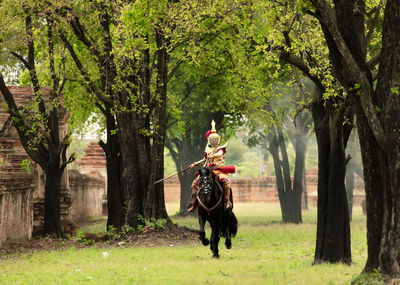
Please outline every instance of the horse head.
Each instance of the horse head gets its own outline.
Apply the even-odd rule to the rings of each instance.
[[[214,184],[214,177],[212,170],[208,167],[204,167],[199,170],[199,198],[207,204],[211,202]]]

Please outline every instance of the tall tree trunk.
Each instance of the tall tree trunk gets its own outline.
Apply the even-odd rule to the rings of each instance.
[[[167,99],[167,87],[168,65],[168,56],[166,48],[166,39],[165,39],[161,29],[156,29],[156,41],[158,49],[157,54],[157,69],[156,92],[158,99],[155,109],[155,119],[153,124],[156,124],[153,141],[151,162],[150,163],[152,171],[148,185],[144,193],[144,203],[143,207],[144,211],[144,217],[147,219],[156,218],[154,219],[168,218],[165,205],[164,188],[164,182],[154,185],[155,181],[164,177],[164,151],[167,123],[166,109]]]
[[[122,160],[122,172],[121,179],[123,190],[127,195],[127,211],[125,219],[125,224],[135,228],[141,224],[139,215],[143,217],[143,202],[144,188],[149,184],[151,168],[148,162],[146,148],[149,147],[145,145],[146,139],[138,132],[145,126],[142,124],[138,124],[138,120],[135,120],[133,115],[126,112],[119,112],[117,115],[119,140],[120,140]],[[131,126],[135,122],[137,126]]]
[[[288,215],[286,193],[285,189],[284,180],[281,167],[281,162],[279,156],[279,144],[275,129],[274,127],[269,135],[269,151],[273,158],[275,172],[276,182],[281,210],[282,217],[282,221],[285,222],[289,219]]]
[[[400,32],[398,24],[400,20],[400,7],[397,1],[390,0],[386,2],[382,35],[382,47],[380,55],[378,78],[375,92],[373,79],[369,64],[366,60],[365,21],[365,1],[350,1],[338,0],[333,7],[318,1],[313,2],[330,51],[331,62],[338,79],[346,89],[352,99],[352,106],[357,109],[357,121],[363,164],[367,206],[368,256],[365,271],[372,271],[379,268],[383,273],[393,277],[400,275],[400,236],[398,222],[400,218],[400,200],[398,196],[400,169],[398,165],[400,158],[400,100],[398,95],[400,84]],[[357,83],[357,94],[352,94],[352,90]]]
[[[310,69],[316,67],[315,62],[310,65],[301,58],[288,52],[282,52],[281,58],[296,66],[316,84],[317,88],[311,108],[318,145],[318,213],[317,236],[315,255],[315,263],[324,262],[351,262],[350,241],[349,220],[343,213],[335,212],[334,205],[339,205],[338,212],[347,207],[345,194],[343,169],[345,169],[345,161],[342,157],[351,128],[347,126],[343,129],[343,125],[338,126],[337,130],[331,130],[329,125],[343,119],[337,118],[334,110],[328,112],[325,108],[332,109],[338,101],[334,102],[324,101],[323,95],[326,91],[323,83],[325,79],[325,74],[314,74]],[[336,6],[339,2],[347,7],[341,11],[334,11],[331,6],[324,1],[312,0],[316,13],[309,12],[320,21],[330,53],[330,59],[334,68],[334,75],[341,83],[341,78],[345,77],[349,78],[348,69],[342,68],[346,62],[337,48],[356,45],[358,47],[355,56],[357,60],[361,60],[366,49],[359,46],[365,43],[364,30],[364,23],[359,21],[366,14],[363,10],[363,1],[359,1],[360,7],[354,8],[354,1],[342,0],[335,1]],[[351,41],[337,45],[333,42],[340,37],[335,34],[330,34],[329,31],[339,26],[343,27],[347,36]],[[360,71],[353,67],[351,71],[363,76],[372,75],[364,70]],[[356,26],[358,33],[348,32],[348,27],[358,21]],[[354,82],[345,90],[349,93],[355,93]],[[342,236],[334,236],[337,227]],[[343,147],[333,145],[337,144],[339,137],[343,139],[339,142]],[[341,20],[334,21],[335,12]],[[348,11],[355,11],[355,15],[348,15]],[[347,104],[346,99],[339,104]],[[351,116],[352,110],[346,110]],[[336,245],[341,248],[334,249]],[[330,238],[335,238],[331,243]],[[363,67],[366,67],[365,61]]]
[[[295,189],[292,186],[288,158],[286,151],[286,147],[282,131],[279,127],[274,127],[269,136],[269,151],[273,157],[278,195],[281,208],[282,220],[285,223],[302,223],[301,202],[301,195],[302,187]],[[298,169],[296,174],[302,173],[301,169]],[[279,149],[281,151],[282,161],[280,158]]]
[[[116,128],[115,122],[113,116],[111,114],[107,118],[107,143],[100,141],[100,143],[105,153],[106,157],[107,179],[107,211],[108,209],[107,230],[112,226],[117,229],[121,229],[125,221],[125,211],[127,198],[123,191],[121,183],[121,170],[122,159],[118,135],[112,133]]]
[[[64,238],[66,237],[63,230],[61,223],[60,216],[60,203],[61,181],[62,171],[60,170],[60,166],[59,161],[52,164],[50,164],[48,168],[44,169],[45,175],[45,184],[44,219],[43,234],[55,234],[60,237]]]
[[[178,153],[174,160],[178,171],[182,170],[194,162],[200,160],[204,152],[204,147],[199,148],[199,145],[191,144],[190,139],[185,136],[182,140],[180,149],[178,149]],[[191,185],[195,176],[197,169],[190,169],[182,173],[178,174],[180,185],[180,213],[184,214],[188,213],[186,209],[192,193]]]
[[[347,206],[346,200],[341,193],[345,194],[344,181],[344,177],[341,172],[331,168],[337,165],[339,170],[345,169],[344,160],[340,158],[336,158],[332,155],[342,155],[342,150],[333,146],[338,141],[332,141],[331,134],[337,138],[343,136],[343,142],[339,142],[345,147],[352,127],[346,126],[344,134],[332,133],[329,126],[329,122],[333,120],[332,115],[327,112],[326,108],[332,108],[332,102],[324,102],[323,95],[325,92],[325,88],[322,82],[324,75],[315,76],[305,62],[287,52],[283,52],[280,57],[289,62],[298,68],[316,84],[316,89],[311,107],[311,111],[313,118],[318,145],[318,213],[317,236],[315,254],[315,263],[324,262],[337,262],[339,261],[347,263],[351,262],[351,256],[349,244],[350,238],[350,232],[346,230],[349,226],[349,220],[344,216],[339,216],[335,219],[335,215],[341,215],[341,213],[334,213],[331,205],[338,205],[339,202],[346,202],[344,206],[340,204],[339,210]],[[328,246],[324,244],[332,233],[328,232],[327,225],[330,231],[336,231],[336,226],[343,235],[334,237],[338,239]],[[328,25],[321,24],[328,46],[332,43],[332,39],[326,31],[326,26],[331,26],[334,24],[330,21]],[[335,242],[342,248],[337,251],[327,248],[333,246]],[[313,2],[317,9],[325,4],[318,1]],[[339,57],[337,53],[330,53],[331,60]],[[336,132],[343,132],[343,127],[341,124]],[[319,20],[323,17],[319,14],[315,14]],[[327,224],[327,215],[330,215],[329,225]],[[352,118],[351,110],[346,111],[350,114],[349,118]],[[340,70],[342,62],[338,60]],[[334,193],[337,186],[338,192]],[[346,90],[349,92],[355,92],[350,90]]]
[[[323,105],[316,102],[312,108],[318,145],[318,202],[317,233],[316,246],[314,259],[314,263],[328,262],[333,263],[338,262],[351,263],[350,232],[350,227],[345,187],[344,183],[346,166],[344,150],[345,146],[343,130],[344,110],[344,105],[341,111],[333,110],[326,112]]]
[[[156,77],[155,103],[154,114],[148,115],[144,112],[136,114],[130,114],[124,111],[117,113],[117,117],[121,144],[121,149],[123,160],[123,184],[129,196],[126,220],[127,224],[136,227],[140,222],[139,215],[148,220],[153,219],[168,218],[165,205],[164,192],[164,187],[163,183],[154,184],[155,181],[161,179],[164,175],[164,150],[166,130],[166,110],[168,71],[167,67],[168,59],[165,38],[160,30],[156,28],[156,40],[158,49],[156,53],[157,62],[156,66],[157,78]],[[149,102],[150,98],[150,77],[148,71],[151,63],[148,51],[145,51],[143,59],[144,69],[141,73],[141,97],[145,102]],[[150,137],[143,132],[143,130],[149,130],[153,127],[152,142]],[[150,117],[153,116],[152,125],[150,125]]]
[[[305,161],[307,146],[307,140],[302,131],[296,128],[296,133],[295,156],[295,166],[294,173],[293,190],[294,200],[293,198],[294,204],[293,203],[294,211],[294,219],[297,219],[297,223],[302,223],[302,196],[305,192],[306,195],[305,182]]]
[[[301,219],[301,215],[299,215],[299,211],[303,209],[308,209],[307,196],[306,182],[305,169],[305,161],[307,150],[307,143],[308,139],[306,135],[309,129],[308,126],[311,122],[311,118],[308,114],[304,115],[305,114],[298,116],[297,115],[295,121],[297,125],[291,126],[292,122],[285,128],[288,135],[295,151],[295,161],[294,176],[293,185],[294,197],[294,201],[296,201],[294,205],[295,209],[294,210],[295,215]],[[298,205],[297,199],[301,199],[300,205],[300,209],[297,209]]]
[[[382,111],[378,114],[385,133],[385,145],[380,144],[381,149],[373,153],[379,158],[379,164],[374,166],[374,171],[380,173],[382,183],[379,188],[368,189],[368,194],[372,194],[373,197],[368,197],[367,204],[367,219],[374,215],[373,208],[368,208],[371,198],[377,198],[377,201],[382,202],[379,206],[378,213],[382,213],[381,230],[375,227],[369,230],[374,231],[374,235],[381,233],[380,242],[372,246],[380,246],[378,259],[380,268],[382,272],[392,277],[400,275],[400,233],[399,229],[400,211],[400,200],[399,196],[400,182],[400,100],[399,96],[400,92],[400,29],[399,25],[400,19],[400,7],[398,1],[388,0],[386,5],[384,19],[382,35],[382,49],[376,91],[376,103]],[[369,127],[372,129],[376,127],[370,122]],[[375,140],[380,140],[383,138],[375,136]],[[367,167],[373,166],[368,163]],[[381,198],[376,197],[381,194]]]
[[[302,223],[301,202],[301,192],[302,190],[301,185],[301,181],[302,177],[298,175],[301,173],[301,169],[295,169],[295,174],[297,174],[296,180],[295,182],[297,183],[296,188],[292,184],[288,157],[286,149],[286,145],[282,129],[277,128],[278,137],[278,141],[282,156],[282,160],[281,164],[283,172],[284,181],[285,189],[285,198],[286,202],[287,218],[284,222],[289,223]],[[301,158],[296,156],[296,167],[301,166]]]
[[[182,138],[182,142],[175,138],[173,139],[176,149],[174,148],[170,138],[167,138],[166,145],[176,166],[176,170],[180,171],[185,168],[193,162],[195,158],[191,159],[190,152],[183,151],[183,149],[187,149],[187,147],[184,147],[184,144],[188,144],[187,139]],[[180,203],[179,214],[186,214],[186,207],[191,196],[191,184],[194,177],[195,169],[189,169],[183,173],[179,173],[178,177],[180,185]]]
[[[368,123],[363,113],[359,112],[357,115],[357,127],[361,151],[363,167],[366,199],[367,215],[367,234],[368,256],[364,271],[371,272],[380,267],[379,257],[382,232],[383,216],[383,195],[385,182],[382,175],[386,167],[382,161],[381,157],[383,156],[375,138],[368,125]]]

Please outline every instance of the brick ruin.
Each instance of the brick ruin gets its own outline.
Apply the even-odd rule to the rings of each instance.
[[[275,202],[279,201],[278,193],[277,189],[275,176],[256,178],[246,178],[236,179],[231,176],[231,182],[233,193],[233,199],[237,202]],[[318,172],[318,167],[315,167],[306,174],[306,182],[308,205],[315,207],[317,206],[317,194]],[[180,202],[180,184],[178,178],[175,177],[164,182],[165,202]],[[353,200],[354,205],[361,205],[361,203],[365,198],[363,181],[359,176],[355,175],[355,184]]]
[[[93,217],[107,214],[107,202],[106,187],[107,183],[106,162],[106,158],[103,150],[97,142],[90,142],[85,149],[85,155],[79,160],[78,165],[80,170],[70,170],[69,177],[71,193],[74,199],[72,206],[72,216],[75,221],[80,221],[84,220],[88,217]]]
[[[17,238],[22,238],[31,239],[33,228],[33,194],[35,187],[34,178],[32,173],[27,174],[20,164],[26,157],[18,140],[8,137],[4,137],[2,132],[0,132],[0,246],[8,237]]]
[[[44,196],[45,178],[42,169],[28,157],[19,140],[18,134],[12,123],[10,116],[6,111],[6,106],[3,96],[0,94],[0,245],[7,239],[17,239],[24,238],[29,239],[42,228],[44,217]],[[82,220],[90,216],[97,216],[103,213],[103,202],[106,184],[104,179],[105,157],[95,148],[95,160],[90,150],[86,151],[86,156],[92,156],[92,163],[82,163],[82,172],[66,169],[63,175],[61,185],[61,220],[65,232],[72,235],[76,234],[77,226],[74,221]],[[29,87],[9,86],[10,90],[14,96],[17,106],[27,105],[33,96],[33,90]],[[60,136],[64,136],[67,131],[68,112],[61,105],[58,110],[59,118]],[[42,91],[46,96],[48,90],[43,87]],[[93,148],[92,144],[89,149]]]
[[[31,238],[31,236],[40,230],[44,219],[44,174],[41,168],[35,163],[31,161],[20,143],[18,133],[14,127],[10,116],[6,111],[7,106],[2,95],[0,97],[0,179],[1,183],[0,190],[0,244],[9,238]],[[66,171],[62,178],[61,189],[61,216],[63,227],[67,233],[74,234],[77,227],[72,220],[70,213],[72,198],[69,191],[68,180],[68,172]],[[9,89],[14,96],[15,101],[18,107],[30,105],[34,93],[32,87],[25,87],[9,86]],[[60,132],[60,136],[64,136],[67,131],[67,123],[68,113],[61,105],[58,109]],[[49,90],[43,87],[42,91],[46,100]]]

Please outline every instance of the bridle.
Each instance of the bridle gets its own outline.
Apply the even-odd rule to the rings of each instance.
[[[200,206],[205,210],[206,210],[207,214],[210,215],[212,211],[216,209],[218,207],[222,200],[223,195],[223,191],[221,186],[218,180],[219,179],[215,179],[212,177],[210,178],[215,180],[213,181],[217,182],[216,183],[221,193],[219,201],[213,206],[214,207],[209,208],[202,202],[199,196],[200,195],[196,195]]]

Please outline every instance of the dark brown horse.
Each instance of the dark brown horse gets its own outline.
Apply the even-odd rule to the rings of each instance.
[[[219,258],[219,252],[218,247],[220,236],[225,236],[225,245],[228,250],[232,247],[231,237],[236,235],[238,226],[238,222],[232,210],[233,207],[229,210],[225,210],[224,205],[224,192],[218,180],[218,178],[209,167],[204,167],[199,170],[199,192],[197,196],[198,202],[198,213],[200,228],[200,239],[205,247],[210,243],[210,248],[213,253],[213,258]],[[206,221],[208,221],[212,230],[210,240],[205,237],[205,230],[204,226]],[[230,199],[233,205],[232,192]]]

